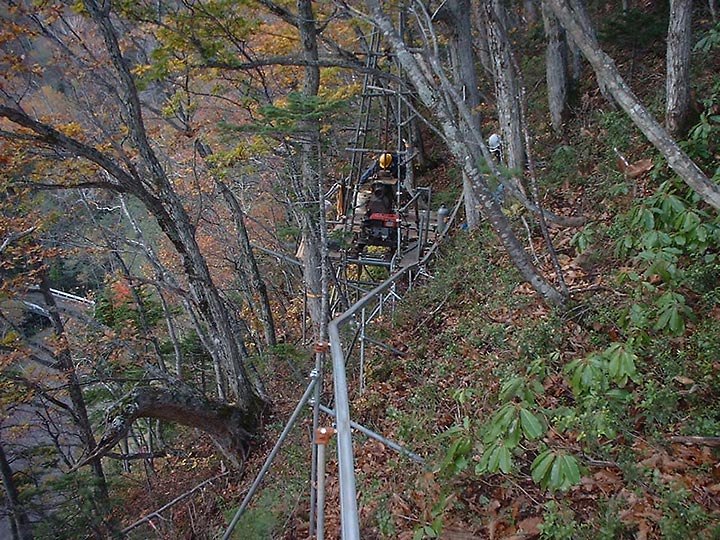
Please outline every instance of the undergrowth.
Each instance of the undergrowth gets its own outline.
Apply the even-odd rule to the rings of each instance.
[[[713,255],[717,244],[716,219],[690,208],[697,207],[687,193],[664,180],[652,196],[638,201],[619,217],[627,236],[608,239],[617,245],[615,256],[632,262],[618,271],[603,267],[609,290],[576,295],[574,308],[564,312],[549,310],[531,295],[519,294],[520,277],[500,260],[494,241],[486,232],[460,233],[442,252],[427,283],[406,297],[395,321],[408,352],[404,358],[375,357],[369,380],[369,393],[361,403],[376,412],[388,405],[387,419],[400,439],[412,448],[422,448],[430,461],[423,491],[427,497],[424,524],[414,527],[418,538],[440,536],[443,528],[468,527],[478,533],[502,526],[511,531],[525,518],[543,538],[633,538],[639,533],[662,538],[690,534],[709,539],[716,533],[718,507],[704,496],[712,486],[707,472],[718,457],[706,448],[673,445],[674,435],[713,436],[719,432],[717,314],[718,268]],[[402,403],[387,398],[396,384],[403,387]],[[401,525],[384,516],[382,530],[394,530]],[[467,517],[474,507],[485,515],[480,521]],[[507,513],[493,508],[497,501],[514,509]],[[653,218],[637,219],[649,211]]]

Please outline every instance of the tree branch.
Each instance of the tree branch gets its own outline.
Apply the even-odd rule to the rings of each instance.
[[[252,436],[244,427],[255,425],[254,413],[226,403],[209,399],[185,383],[169,375],[156,371],[157,378],[152,385],[138,387],[110,408],[106,416],[105,430],[93,454],[85,458],[73,468],[76,469],[99,457],[105,456],[127,433],[135,420],[139,418],[154,418],[195,428],[212,435],[238,468],[247,456]]]
[[[64,149],[74,156],[84,158],[97,165],[109,173],[119,184],[107,183],[99,183],[92,186],[125,191],[137,191],[138,181],[119,166],[106,155],[96,149],[69,136],[44,123],[35,120],[22,110],[0,105],[0,117],[4,117],[17,125],[29,129],[38,136],[33,140],[39,143],[46,144],[52,147]],[[21,134],[17,134],[17,138],[26,138]],[[84,185],[74,185],[73,187],[84,187]]]
[[[676,443],[680,443],[688,445],[695,445],[715,447],[720,447],[720,437],[689,436],[671,436],[669,441]]]
[[[3,241],[0,245],[0,254],[4,253],[5,250],[13,243],[33,233],[38,227],[34,226],[24,231],[10,233]]]

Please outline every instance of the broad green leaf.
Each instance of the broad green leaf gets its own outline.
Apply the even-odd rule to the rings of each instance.
[[[502,402],[506,402],[517,396],[520,396],[521,390],[525,383],[524,377],[514,377],[508,381],[503,384],[500,391],[500,399]]]
[[[552,465],[550,472],[550,477],[548,487],[552,490],[558,489],[558,488],[562,483],[562,468],[560,456],[557,456]]]
[[[706,226],[700,225],[695,231],[696,237],[699,242],[703,243],[707,242],[707,231],[705,227]]]
[[[501,445],[496,445],[492,450],[488,461],[487,470],[490,472],[498,472],[500,465],[500,451]]]
[[[539,438],[544,432],[542,424],[532,412],[523,408],[520,411],[520,416],[522,424],[523,433],[528,439],[533,440]]]
[[[546,487],[546,477],[556,457],[552,450],[547,449],[537,456],[531,465],[531,474],[534,481],[538,483],[544,488]]]
[[[509,447],[514,448],[519,444],[521,436],[520,419],[517,415],[512,421],[507,432],[505,436],[505,442]]]
[[[580,482],[580,473],[577,461],[575,457],[567,454],[562,456],[565,480],[564,484],[566,485],[566,488],[576,484]]]
[[[604,355],[609,359],[608,369],[611,379],[621,387],[626,384],[628,377],[632,379],[636,377],[636,373],[635,362],[636,356],[630,347],[626,344],[614,343],[604,351]]]
[[[508,403],[501,408],[493,417],[490,422],[490,427],[483,437],[483,441],[487,444],[491,443],[503,435],[506,434],[512,421],[516,414],[516,406],[512,403]]]
[[[505,445],[499,446],[499,468],[503,473],[508,474],[512,471],[512,456],[510,450]]]

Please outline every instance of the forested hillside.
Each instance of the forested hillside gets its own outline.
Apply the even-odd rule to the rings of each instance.
[[[14,540],[98,538],[218,538],[675,539],[720,539],[720,29],[716,0],[639,1],[301,0],[5,1],[0,4],[0,208],[0,475],[4,489],[0,515],[0,537]]]

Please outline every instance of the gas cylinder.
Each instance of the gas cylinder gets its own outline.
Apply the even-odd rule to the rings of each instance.
[[[441,235],[444,231],[446,226],[446,222],[449,214],[449,210],[445,205],[441,205],[437,212],[437,219],[436,232]]]

